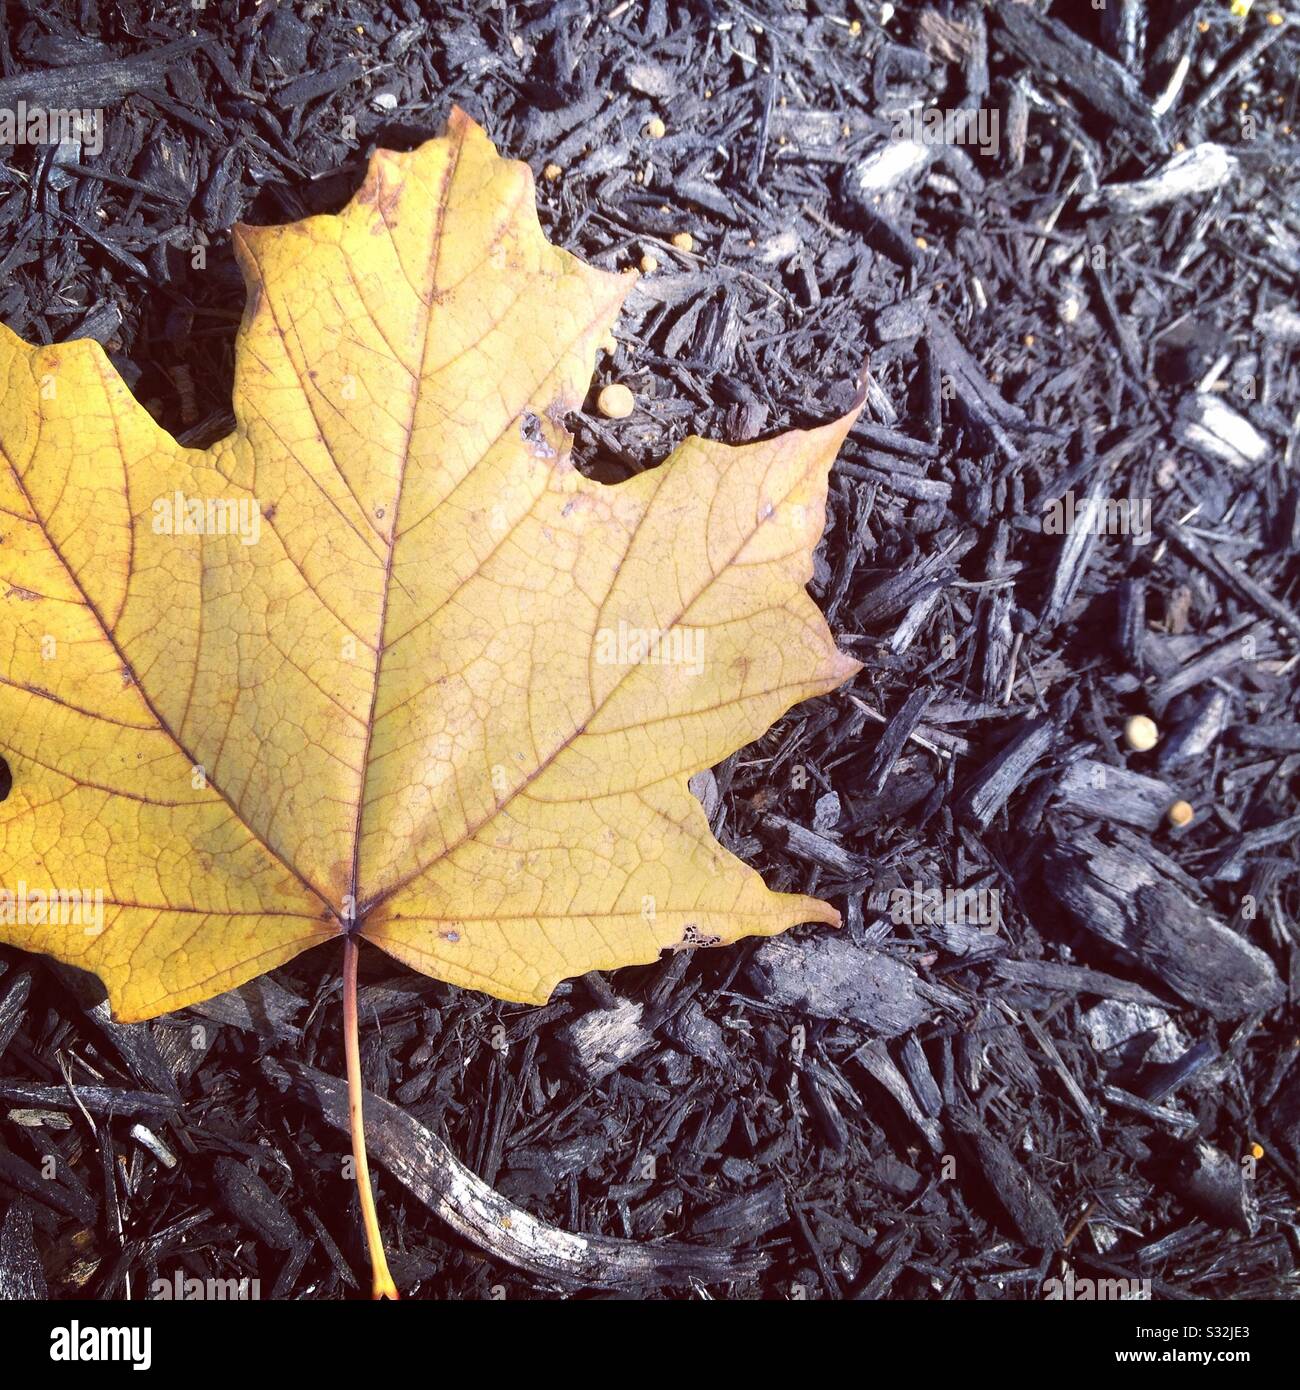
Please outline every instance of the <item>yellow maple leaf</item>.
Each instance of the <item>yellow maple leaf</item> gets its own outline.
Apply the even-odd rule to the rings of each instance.
[[[613,487],[586,480],[573,466],[563,417],[579,405],[631,279],[590,268],[543,238],[527,166],[501,159],[481,129],[457,110],[445,136],[406,154],[378,151],[360,190],[342,214],[234,234],[250,295],[237,343],[234,433],[203,452],[185,448],[153,423],[93,341],[34,348],[0,328],[0,747],[13,778],[0,810],[0,939],[96,972],[119,1019],[144,1019],[229,989],[340,933],[363,937],[424,973],[513,1000],[542,1003],[562,977],[650,960],[675,943],[770,933],[839,916],[817,899],[776,893],[716,842],[686,779],[759,735],[795,702],[831,690],[860,668],[839,652],[805,586],[822,529],[828,469],[854,417],[737,448],[689,437],[661,467]]]
[[[795,702],[834,688],[859,668],[839,652],[804,586],[823,525],[827,470],[853,418],[737,448],[688,438],[662,467],[610,488],[575,471],[562,417],[577,406],[631,279],[594,270],[543,239],[526,166],[501,159],[479,127],[457,111],[446,136],[407,154],[377,152],[361,190],[342,214],[235,233],[250,292],[237,350],[236,432],[202,453],[160,431],[90,340],[37,349],[1,333],[0,741],[14,784],[0,811],[0,887],[38,891],[102,893],[103,923],[3,922],[3,938],[97,972],[120,1019],[142,1019],[233,987],[350,926],[417,970],[508,999],[543,1003],[561,977],[648,960],[682,939],[770,934],[802,921],[838,921],[823,902],[768,891],[756,874],[718,846],[686,779],[757,736]]]

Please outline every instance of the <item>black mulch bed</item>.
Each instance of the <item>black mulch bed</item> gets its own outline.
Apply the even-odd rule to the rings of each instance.
[[[576,415],[579,457],[614,478],[654,464],[689,431],[736,441],[829,417],[869,361],[868,408],[838,462],[813,592],[862,673],[699,781],[721,839],[781,888],[825,895],[845,913],[841,933],[818,929],[570,983],[543,1009],[513,1007],[426,980],[365,951],[362,1054],[368,1086],[394,1103],[372,1122],[382,1217],[399,1285],[425,1297],[551,1297],[621,1287],[660,1297],[1031,1299],[1064,1275],[1149,1280],[1154,1298],[1295,1297],[1300,1235],[1300,1052],[1297,1048],[1297,723],[1300,200],[1294,175],[1300,29],[1259,2],[1243,20],[1222,4],[956,4],[767,3],[371,3],[10,3],[0,33],[0,106],[105,107],[104,149],[20,146],[0,151],[0,318],[34,342],[95,336],[157,419],[192,443],[225,433],[242,288],[229,247],[233,221],[276,222],[342,206],[376,145],[408,147],[436,133],[456,101],[535,171],[548,235],[596,264],[619,269],[655,257],[596,376],[633,385],[640,408],[624,423]],[[0,954],[0,1291],[138,1299],[160,1278],[259,1279],[261,1297],[330,1298],[364,1291],[369,1277],[338,1119],[339,952],[303,956],[259,985],[149,1025],[117,1027],[68,973],[13,949]],[[483,1203],[514,1203],[564,1230],[599,1235],[572,1279],[516,1269],[434,1214],[441,1188],[461,1185],[438,1140],[498,1193]],[[892,112],[965,107],[999,123],[908,142]],[[1124,721],[1141,713],[1161,726],[1153,752],[1127,747]],[[667,1238],[690,1247],[659,1255],[612,1242]]]

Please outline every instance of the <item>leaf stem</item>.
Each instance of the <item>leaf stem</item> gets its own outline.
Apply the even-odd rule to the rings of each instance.
[[[372,1266],[372,1299],[397,1299],[399,1295],[388,1268],[370,1182],[364,1130],[363,1097],[358,1038],[357,979],[358,946],[355,936],[350,933],[344,936],[343,995],[343,1026],[354,1164],[362,1214]]]

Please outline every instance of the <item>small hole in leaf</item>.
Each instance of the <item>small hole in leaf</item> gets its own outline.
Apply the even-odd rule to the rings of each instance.
[[[13,781],[11,770],[6,760],[0,756],[0,802],[4,801],[8,796],[11,790]]]

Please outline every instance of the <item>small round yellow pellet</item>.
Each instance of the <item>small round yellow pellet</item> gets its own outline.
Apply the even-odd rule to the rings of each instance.
[[[640,259],[640,268],[643,273],[647,274],[651,274],[659,268],[659,263],[656,257],[646,252]]]
[[[1250,1147],[1250,1153],[1253,1158],[1258,1161],[1265,1156],[1265,1150],[1263,1146],[1257,1142],[1253,1142]]]
[[[601,414],[610,419],[622,419],[628,417],[634,409],[635,401],[633,393],[626,385],[619,383],[612,383],[602,388],[597,399],[597,405]]]
[[[683,231],[676,234],[671,238],[673,246],[677,249],[684,252],[691,252],[694,248],[694,238],[690,232]]]
[[[554,182],[560,178],[563,172],[561,166],[553,162],[546,165],[543,171],[543,176],[546,181],[550,182]]]
[[[1171,825],[1177,828],[1182,828],[1191,823],[1194,817],[1193,807],[1186,800],[1179,800],[1172,804],[1168,811],[1168,819]]]
[[[617,341],[613,334],[606,334],[601,343],[602,350],[607,354],[612,355],[617,351],[618,345]]]
[[[660,139],[664,137],[666,133],[666,126],[664,121],[660,117],[656,115],[649,120],[646,126],[646,134],[653,139]]]
[[[1154,721],[1145,715],[1134,715],[1127,720],[1124,727],[1124,738],[1129,747],[1135,751],[1146,752],[1155,747],[1159,737],[1158,728]]]

